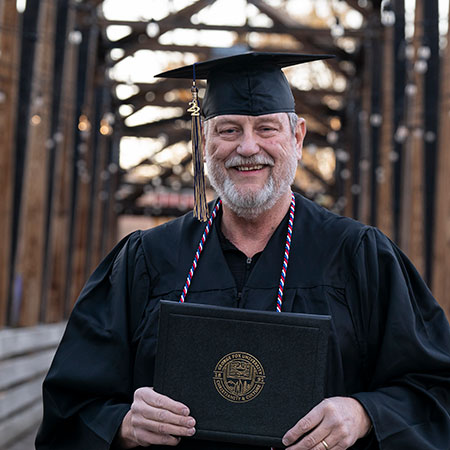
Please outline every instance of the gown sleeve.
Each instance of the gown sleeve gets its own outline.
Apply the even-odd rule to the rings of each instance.
[[[101,263],[92,275],[81,292],[67,325],[65,333],[43,385],[43,397],[44,411],[43,420],[36,439],[36,450],[96,450],[109,449],[117,431],[132,401],[132,357],[130,350],[131,334],[142,314],[149,291],[149,278],[141,243],[140,232],[136,232],[121,241]]]
[[[360,328],[358,332],[365,370],[367,391],[352,395],[361,402],[371,418],[379,448],[383,450],[413,449],[430,450],[450,449],[450,328],[444,313],[411,263],[403,253],[378,230],[369,228],[363,237],[354,257],[350,297],[358,304],[354,309],[360,317],[355,320]]]

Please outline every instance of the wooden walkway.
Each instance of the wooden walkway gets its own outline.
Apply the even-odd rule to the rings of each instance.
[[[57,345],[61,338],[65,324],[55,324],[16,329],[0,329],[0,450],[32,450],[34,446],[34,438],[42,416],[41,387],[43,379],[49,367]]]

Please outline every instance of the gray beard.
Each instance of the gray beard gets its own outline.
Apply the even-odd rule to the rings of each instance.
[[[278,185],[275,184],[272,173],[262,189],[256,192],[238,192],[234,184],[226,174],[214,167],[214,163],[207,154],[206,157],[206,163],[208,171],[208,177],[212,186],[225,204],[239,217],[253,219],[272,208],[281,197],[290,187],[294,179],[297,166],[296,160],[288,166],[283,178]],[[247,159],[241,158],[250,164],[262,162],[249,158]],[[225,165],[229,167],[230,163]]]
[[[224,181],[223,188],[216,187],[211,181],[211,183],[216,191],[222,199],[239,217],[254,218],[273,207],[278,199],[274,194],[275,189],[273,179],[271,176],[263,188],[263,189],[255,193],[251,192],[242,194],[237,191],[232,181],[228,178]]]

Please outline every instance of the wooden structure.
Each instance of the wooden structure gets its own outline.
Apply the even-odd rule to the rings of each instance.
[[[124,214],[178,215],[189,209],[192,184],[189,153],[183,154],[176,163],[159,163],[161,156],[169,147],[189,140],[189,117],[185,111],[190,89],[174,80],[128,82],[136,92],[127,98],[116,96],[117,89],[127,83],[109,77],[107,71],[143,49],[204,60],[229,50],[206,45],[166,44],[163,38],[175,30],[232,32],[234,49],[241,49],[333,53],[338,57],[322,66],[332,81],[327,86],[293,87],[300,115],[306,116],[309,128],[302,166],[297,173],[294,189],[336,211],[379,227],[406,251],[436,293],[438,299],[450,314],[447,261],[449,238],[448,156],[445,151],[448,129],[448,48],[439,52],[438,3],[417,0],[414,37],[405,38],[405,5],[401,0],[359,2],[348,0],[338,9],[331,1],[334,24],[314,14],[302,21],[301,11],[283,11],[289,0],[276,9],[266,0],[247,0],[247,18],[242,25],[206,23],[198,18],[220,0],[198,0],[177,11],[172,9],[164,18],[135,22],[102,17],[99,0],[29,2],[23,14],[17,11],[15,0],[0,2],[0,48],[2,57],[0,85],[0,182],[0,234],[8,237],[0,242],[0,326],[31,326],[65,319],[89,273],[116,240],[117,215]],[[122,136],[149,137],[162,141],[161,148],[126,172],[119,170],[119,143]],[[128,120],[147,105],[182,111],[148,123],[131,126]],[[130,27],[127,35],[113,42],[107,39],[106,29],[113,25]],[[361,16],[361,25],[352,28],[343,26],[344,16],[351,10]],[[334,167],[325,174],[319,158],[325,154]],[[134,171],[145,167],[149,176],[137,178]],[[265,19],[264,27],[253,19],[257,16]],[[339,79],[344,81],[343,88],[337,89]],[[125,104],[131,113],[122,113]]]
[[[379,227],[410,256],[450,318],[450,156],[446,146],[450,138],[450,44],[440,49],[438,1],[416,0],[414,36],[405,37],[405,0],[330,1],[331,20],[312,14],[306,19],[293,6],[302,2],[281,0],[278,9],[265,0],[247,0],[245,23],[218,25],[199,20],[203,12],[224,0],[195,0],[181,10],[170,9],[165,18],[136,21],[106,19],[101,13],[101,0],[56,0],[28,1],[24,12],[17,12],[17,0],[2,0],[0,8],[0,332],[0,449],[14,450],[18,436],[35,429],[40,418],[40,384],[74,302],[89,273],[117,240],[117,223],[119,215],[152,215],[156,224],[168,216],[179,215],[192,207],[192,182],[190,154],[183,152],[176,162],[161,162],[161,156],[175,145],[189,141],[189,116],[185,113],[190,86],[174,80],[120,80],[109,77],[110,70],[143,49],[152,51],[155,59],[163,54],[205,60],[233,50],[264,50],[336,54],[336,58],[320,68],[332,80],[326,88],[312,81],[310,88],[292,85],[299,112],[309,123],[303,161],[292,188],[337,212]],[[119,167],[119,146],[122,136],[153,138],[161,143],[159,149],[126,171]],[[179,29],[194,31],[226,31],[234,37],[230,49],[184,43],[165,43],[164,37]],[[129,120],[146,106],[182,111],[131,127]],[[107,28],[113,25],[129,27],[129,34],[113,42],[107,38]],[[343,26],[345,13],[357,11],[362,23],[352,28]],[[127,99],[117,95],[118,89],[124,86],[135,90]],[[140,169],[146,169],[146,176],[135,176]]]
[[[0,371],[2,375],[0,379],[0,450],[11,450],[16,442],[29,432],[35,433],[42,416],[41,387],[43,379],[47,371],[57,345],[62,335],[64,324],[53,324],[17,329],[8,329],[0,330]]]
[[[0,4],[0,44],[2,48],[2,117],[1,152],[2,190],[0,229],[5,238],[0,248],[0,317],[1,325],[30,326],[38,323],[59,321],[66,317],[88,274],[101,257],[115,242],[114,195],[118,178],[118,160],[117,145],[109,132],[99,133],[100,123],[110,104],[109,87],[99,43],[102,39],[97,18],[97,1],[74,3],[67,0],[30,2],[22,15],[16,10],[16,0],[6,0]]]

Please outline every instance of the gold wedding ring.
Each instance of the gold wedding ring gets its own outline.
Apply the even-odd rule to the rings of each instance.
[[[329,445],[325,442],[327,441],[323,440],[321,442],[323,445],[325,449],[325,450],[329,450]]]

